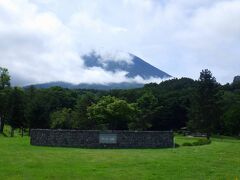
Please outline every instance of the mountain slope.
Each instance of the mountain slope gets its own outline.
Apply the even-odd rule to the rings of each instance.
[[[100,67],[108,71],[110,71],[114,72],[119,71],[119,70],[128,72],[126,76],[130,78],[135,78],[133,77],[139,76],[143,78],[145,80],[151,78],[151,77],[164,79],[165,78],[170,78],[171,76],[165,72],[153,66],[136,56],[132,54],[128,54],[131,58],[132,63],[129,63],[123,60],[116,61],[109,59],[106,58],[105,61],[101,61],[102,57],[94,52],[91,53],[82,57],[86,66],[89,67]]]
[[[69,83],[58,81],[60,82],[52,82],[40,84],[38,84],[32,85],[36,88],[44,89],[46,88],[50,88],[56,86],[63,87],[61,88],[76,89],[90,89],[103,90],[120,89],[127,89],[140,88],[144,86],[144,84],[140,83],[136,83],[134,82],[130,83],[126,82],[118,83],[98,84],[97,83],[93,84],[83,83],[77,84],[77,85]],[[31,86],[27,86],[26,88],[30,87]]]
[[[153,66],[136,56],[132,54],[127,54],[128,56],[127,58],[125,57],[116,60],[116,57],[110,56],[104,56],[100,55],[95,52],[92,52],[88,54],[81,57],[84,61],[85,68],[93,68],[95,67],[104,69],[106,71],[112,72],[116,72],[121,71],[126,72],[126,78],[132,81],[118,83],[112,82],[103,84],[95,83],[87,83],[73,84],[66,82],[52,82],[40,84],[32,85],[38,88],[47,88],[55,86],[59,86],[64,88],[75,89],[98,89],[102,90],[115,89],[123,89],[138,88],[143,87],[144,83],[145,82],[140,83],[135,81],[135,77],[142,78],[143,80],[148,80],[151,78],[166,79],[171,77],[170,75],[164,72]]]

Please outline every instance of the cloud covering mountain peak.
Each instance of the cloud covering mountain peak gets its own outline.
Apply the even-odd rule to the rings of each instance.
[[[230,82],[235,75],[239,74],[240,40],[240,0],[198,0],[194,1],[184,0],[175,1],[155,0],[121,0],[117,1],[107,0],[103,3],[99,0],[74,0],[70,2],[66,0],[0,0],[0,66],[8,68],[12,76],[12,82],[16,85],[22,85],[60,80],[74,83],[85,82],[96,82],[100,83],[130,81],[126,71],[107,71],[104,65],[108,67],[109,59],[118,61],[124,58],[129,65],[133,62],[127,53],[114,53],[115,49],[135,54],[147,61],[154,66],[165,70],[175,77],[186,76],[197,79],[201,69],[209,68],[220,82]],[[94,49],[101,55],[103,66],[86,67],[83,56],[89,53]],[[106,53],[102,52],[101,47],[106,48]],[[140,81],[142,77],[137,77]]]

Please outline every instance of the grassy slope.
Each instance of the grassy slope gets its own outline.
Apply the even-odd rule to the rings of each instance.
[[[0,179],[236,179],[240,179],[240,140],[215,139],[210,145],[191,147],[182,147],[174,149],[117,149],[113,150],[107,149],[89,149],[67,148],[33,147],[29,145],[29,137],[22,138],[18,137],[12,138],[7,138],[0,135]],[[184,137],[176,137],[177,143],[182,144],[183,142],[192,141],[192,139],[187,139]]]

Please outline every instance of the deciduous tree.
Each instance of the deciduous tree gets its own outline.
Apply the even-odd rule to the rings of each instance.
[[[134,108],[133,104],[129,104],[124,100],[109,96],[105,96],[100,99],[98,103],[94,104],[88,108],[88,115],[89,119],[92,123],[93,127],[91,128],[96,129],[104,129],[119,130],[128,129],[128,122],[129,122],[134,118],[136,113],[136,109]]]

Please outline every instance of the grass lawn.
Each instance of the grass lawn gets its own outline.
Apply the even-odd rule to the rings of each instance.
[[[137,179],[202,179],[227,179],[240,180],[240,140],[228,139],[217,139],[216,137],[210,145],[187,147],[180,146],[179,148],[171,149],[89,149],[67,148],[39,147],[29,145],[29,137],[13,137],[15,138],[4,137],[0,135],[0,180],[11,179]],[[179,144],[186,142],[193,141],[195,139],[177,136],[175,141]]]

